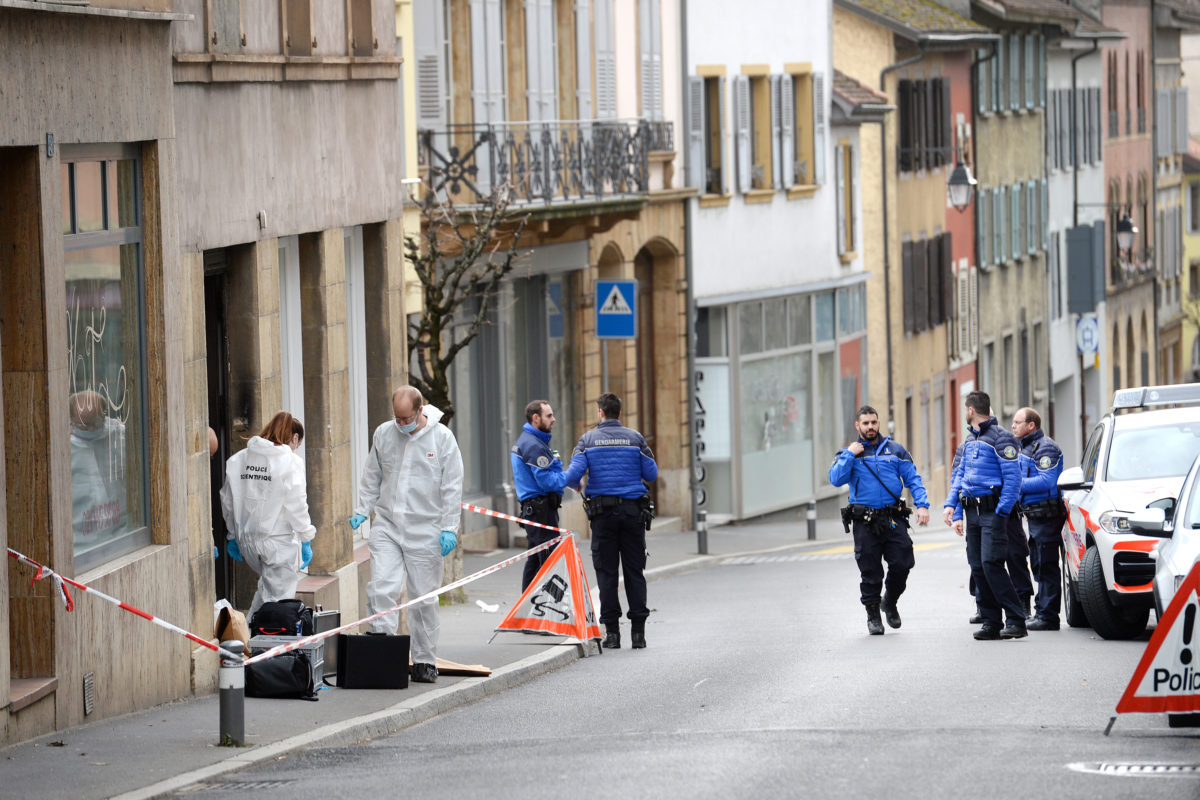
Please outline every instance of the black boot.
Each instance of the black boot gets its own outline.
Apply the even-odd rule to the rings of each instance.
[[[1026,621],[1033,618],[1031,611],[1031,597],[1027,596],[1022,598],[1022,603],[1025,614]]]
[[[866,607],[868,621],[867,624],[869,635],[882,635],[885,631],[880,614],[880,604],[868,604]]]
[[[646,647],[645,628],[645,620],[633,620],[631,623],[631,649],[642,649]]]
[[[895,601],[886,594],[883,597],[880,607],[889,626],[894,629],[900,628],[902,623]]]
[[[602,643],[602,649],[619,649],[621,645],[619,629],[619,624],[606,624],[606,634]]]
[[[975,613],[969,620],[969,624],[975,625],[980,624],[984,621],[984,619],[981,611],[977,603]]]

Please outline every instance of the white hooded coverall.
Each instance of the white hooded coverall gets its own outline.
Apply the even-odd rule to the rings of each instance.
[[[440,410],[428,404],[423,407],[426,425],[412,434],[401,433],[394,420],[383,423],[374,432],[371,452],[364,465],[356,513],[365,516],[375,513],[368,544],[371,557],[371,579],[366,589],[370,615],[398,605],[404,588],[412,599],[436,590],[442,585],[444,560],[441,554],[440,531],[456,532],[460,524],[463,472],[461,453],[453,433],[438,421],[444,416]],[[437,597],[408,608],[412,662],[436,664],[435,652],[440,628]],[[375,631],[394,635],[398,625],[398,613],[389,614],[371,623]]]
[[[237,543],[246,564],[261,576],[248,615],[251,619],[263,603],[293,598],[298,584],[302,542],[312,541],[316,531],[310,520],[306,495],[305,462],[287,445],[277,445],[257,435],[250,439],[246,448],[232,456],[227,462],[225,483],[221,491],[222,509],[227,529]]]

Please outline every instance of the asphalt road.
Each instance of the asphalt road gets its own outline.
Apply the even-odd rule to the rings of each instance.
[[[919,537],[916,569],[901,604],[904,626],[881,637],[868,637],[857,595],[857,570],[845,546],[820,554],[757,557],[652,583],[648,649],[608,651],[386,739],[347,748],[315,749],[190,788],[179,797],[315,798],[368,796],[527,798],[562,794],[589,797],[880,797],[1200,798],[1200,730],[1169,729],[1162,715],[1123,716],[1107,739],[1102,733],[1146,643],[1102,641],[1087,629],[1037,633],[1022,641],[975,642],[966,620],[974,607],[966,592],[967,569],[960,541],[948,533]],[[1195,773],[1166,776],[1111,774],[1123,764],[1198,765]]]

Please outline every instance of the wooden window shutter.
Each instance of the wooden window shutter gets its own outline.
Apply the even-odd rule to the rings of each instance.
[[[913,257],[913,242],[906,241],[902,243],[902,296],[903,318],[903,329],[906,334],[915,332]]]
[[[780,147],[781,155],[779,161],[780,187],[787,189],[795,184],[795,100],[793,78],[791,74],[782,74],[778,83],[780,118]]]
[[[954,297],[955,281],[953,272],[952,241],[952,236],[951,232],[944,232],[941,237],[940,249],[941,263],[941,312],[939,324],[952,320],[954,316]]]
[[[702,193],[710,191],[706,181],[708,164],[706,151],[705,128],[705,81],[703,77],[691,76],[688,80],[688,104],[687,113],[688,137],[687,141],[688,151],[688,185],[697,189]]]
[[[927,271],[928,275],[927,294],[928,298],[927,319],[928,327],[933,328],[942,322],[941,285],[941,236],[935,236],[927,240]]]
[[[899,80],[898,85],[898,91],[900,110],[897,162],[898,168],[902,172],[914,170],[912,120],[914,113],[914,98],[912,90],[912,82],[908,80]]]
[[[812,90],[814,108],[813,113],[814,149],[813,155],[814,161],[814,172],[816,183],[822,185],[825,181],[825,163],[826,123],[825,77],[823,72],[812,72]]]
[[[765,185],[771,188],[778,189],[783,185],[780,179],[780,166],[783,160],[782,139],[782,115],[780,91],[781,76],[773,75],[769,77],[769,97],[771,132],[771,170],[764,177]]]
[[[835,147],[835,168],[837,244],[837,249],[839,256],[848,251],[845,246],[846,234],[846,229],[848,222],[845,211],[846,201],[847,178],[844,167],[845,163],[844,152],[846,148],[843,144]]]
[[[1034,107],[1037,100],[1035,79],[1036,41],[1032,33],[1024,36],[1024,66],[1024,105],[1028,110]]]
[[[575,0],[575,50],[576,86],[575,93],[577,118],[581,120],[591,120],[593,115],[592,94],[592,53],[591,40],[592,32],[590,6],[590,0]]]
[[[914,332],[923,332],[928,328],[929,296],[928,241],[923,239],[913,243],[912,252],[913,291],[914,299]]]
[[[738,192],[744,194],[752,188],[751,174],[751,149],[750,134],[751,118],[750,87],[749,78],[744,75],[738,75],[733,77],[734,107],[734,128]]]
[[[968,286],[969,290],[969,315],[970,321],[968,326],[969,340],[969,349],[972,354],[978,352],[979,344],[978,310],[979,306],[978,297],[978,270],[972,268],[969,272]]]
[[[617,114],[616,97],[616,70],[614,0],[595,0],[595,52],[596,87],[595,110],[597,119],[615,119]]]
[[[444,131],[447,127],[447,92],[443,54],[445,39],[445,9],[444,0],[413,0],[414,51],[416,66],[416,99],[417,127],[421,130]]]

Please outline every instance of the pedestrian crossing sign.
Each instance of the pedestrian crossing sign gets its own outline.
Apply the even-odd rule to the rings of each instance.
[[[1127,688],[1116,707],[1117,713],[1144,712],[1200,712],[1200,632],[1197,618],[1200,613],[1200,561],[1189,572],[1160,619]]]
[[[637,280],[596,281],[596,336],[601,339],[624,339],[637,338],[637,316],[636,312]]]
[[[593,609],[590,589],[574,536],[566,536],[553,550],[533,580],[517,601],[512,609],[496,628],[496,632],[517,631],[575,637],[583,642],[589,639],[600,639],[601,634]]]

